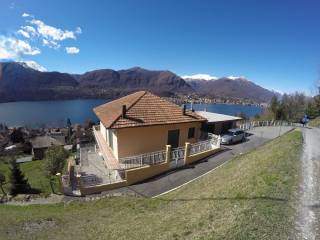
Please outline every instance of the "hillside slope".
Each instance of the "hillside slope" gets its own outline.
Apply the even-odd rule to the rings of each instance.
[[[244,99],[248,99],[253,100],[259,102],[266,102],[270,101],[273,96],[277,93],[264,88],[244,78],[234,78],[232,79],[227,77],[223,77],[216,80],[191,79],[185,79],[198,93],[204,95],[214,97],[226,98],[227,97],[231,98]]]

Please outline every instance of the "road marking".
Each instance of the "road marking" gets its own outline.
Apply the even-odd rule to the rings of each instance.
[[[195,181],[200,178],[205,176],[206,175],[223,166],[227,163],[233,159],[232,157],[231,159],[230,159],[218,166],[203,174],[193,179],[178,186],[167,191],[152,197],[152,198],[156,198],[158,197],[166,194],[176,190],[194,181]]]

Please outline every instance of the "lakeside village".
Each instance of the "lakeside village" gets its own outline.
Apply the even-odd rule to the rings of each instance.
[[[59,193],[70,196],[84,196],[108,191],[114,189],[132,185],[175,169],[183,167],[208,157],[214,154],[222,149],[221,144],[230,143],[234,141],[245,141],[246,137],[244,130],[257,126],[274,126],[288,124],[284,119],[301,119],[304,111],[311,112],[309,105],[299,104],[290,111],[283,111],[282,107],[286,106],[275,98],[271,102],[269,107],[273,116],[277,116],[279,120],[248,119],[240,116],[234,116],[194,110],[192,103],[188,108],[186,104],[178,105],[167,98],[163,98],[147,91],[139,91],[93,108],[93,110],[99,121],[95,122],[88,120],[82,125],[73,123],[68,119],[64,128],[29,128],[25,127],[13,128],[0,124],[0,186],[4,196],[14,196],[18,194],[29,194],[33,192]],[[295,104],[300,95],[292,95],[287,104]],[[19,165],[29,171],[27,177],[20,169]]]
[[[56,128],[54,127],[46,127],[45,125],[36,128],[27,126],[11,127],[6,126],[6,124],[0,122],[0,154],[7,154],[11,155],[24,154],[33,154],[34,149],[43,148],[38,152],[42,152],[41,156],[33,156],[34,159],[42,159],[44,150],[51,146],[65,146],[66,149],[71,149],[75,150],[79,144],[86,144],[94,141],[93,133],[91,130],[92,126],[97,124],[90,119],[88,119],[82,124],[78,123],[72,124],[69,118],[65,123],[59,122],[61,126],[65,125],[65,127]],[[252,100],[236,99],[229,99],[205,97],[201,97],[195,94],[190,95],[181,95],[173,97],[163,97],[163,99],[181,106],[188,103],[203,104],[235,104],[261,107],[265,108],[269,105],[266,103],[256,103]],[[246,117],[240,112],[241,117]],[[25,159],[31,159],[30,157]]]
[[[189,94],[185,95],[179,95],[172,97],[165,97],[165,99],[176,104],[180,105],[188,103],[201,104],[233,104],[251,106],[256,106],[264,108],[268,108],[268,103],[260,103],[256,102],[251,99],[233,98],[228,97],[226,98],[218,97],[200,96],[196,94]]]
[[[220,151],[221,135],[230,129],[239,127],[243,119],[239,117],[189,109],[183,103],[182,107],[146,91],[139,91],[97,107],[93,109],[99,121],[98,123],[88,120],[83,125],[73,124],[68,119],[64,128],[38,128],[34,129],[25,127],[15,128],[9,128],[0,123],[0,159],[5,156],[6,162],[0,162],[6,169],[10,169],[10,162],[15,162],[11,169],[18,164],[26,164],[34,162],[44,162],[38,174],[42,175],[46,174],[56,183],[56,192],[72,196],[81,196],[98,193],[125,186],[131,185],[179,167],[193,163]],[[23,175],[16,192],[28,194],[30,188],[35,186],[20,187],[24,184],[28,184]],[[8,181],[3,181],[7,191],[12,194]]]

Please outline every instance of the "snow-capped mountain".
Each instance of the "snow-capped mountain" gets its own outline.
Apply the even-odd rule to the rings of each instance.
[[[46,72],[47,70],[47,69],[36,62],[34,61],[25,61],[23,62],[19,62],[19,64],[26,68],[30,68],[41,72]]]
[[[196,74],[189,76],[184,76],[182,77],[194,90],[200,94],[212,97],[228,98],[247,99],[251,99],[258,102],[268,102],[273,96],[278,94],[262,87],[247,79],[243,76],[237,76],[219,77],[221,78],[211,76],[207,74]]]
[[[208,74],[193,74],[195,75],[190,75],[180,76],[185,80],[204,80],[208,81],[213,80],[217,80],[218,78],[219,77],[212,76]]]

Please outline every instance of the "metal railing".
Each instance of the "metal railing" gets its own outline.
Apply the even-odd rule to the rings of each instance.
[[[176,148],[172,149],[171,154],[171,161],[175,161],[179,159],[183,159],[185,155],[185,147],[178,147],[180,148]]]
[[[220,137],[219,135],[211,134],[213,133],[208,133],[208,139],[211,140],[212,143],[218,147],[220,147],[219,139]]]
[[[139,167],[147,165],[154,165],[162,163],[166,161],[166,151],[156,151],[158,152],[154,152],[132,156],[121,158],[118,160],[123,169],[124,167],[125,169],[130,168]]]
[[[94,186],[102,183],[103,182],[100,178],[93,174],[90,174],[82,176],[80,178],[81,183],[85,186]]]
[[[301,127],[304,125],[300,123],[295,123],[291,122],[276,120],[269,120],[267,121],[247,121],[240,124],[239,128],[243,130],[248,130],[252,129],[256,127],[273,126],[286,126]]]
[[[192,155],[203,152],[219,147],[219,136],[217,136],[215,135],[214,137],[205,141],[198,142],[193,144],[190,144],[190,150],[189,155]]]

